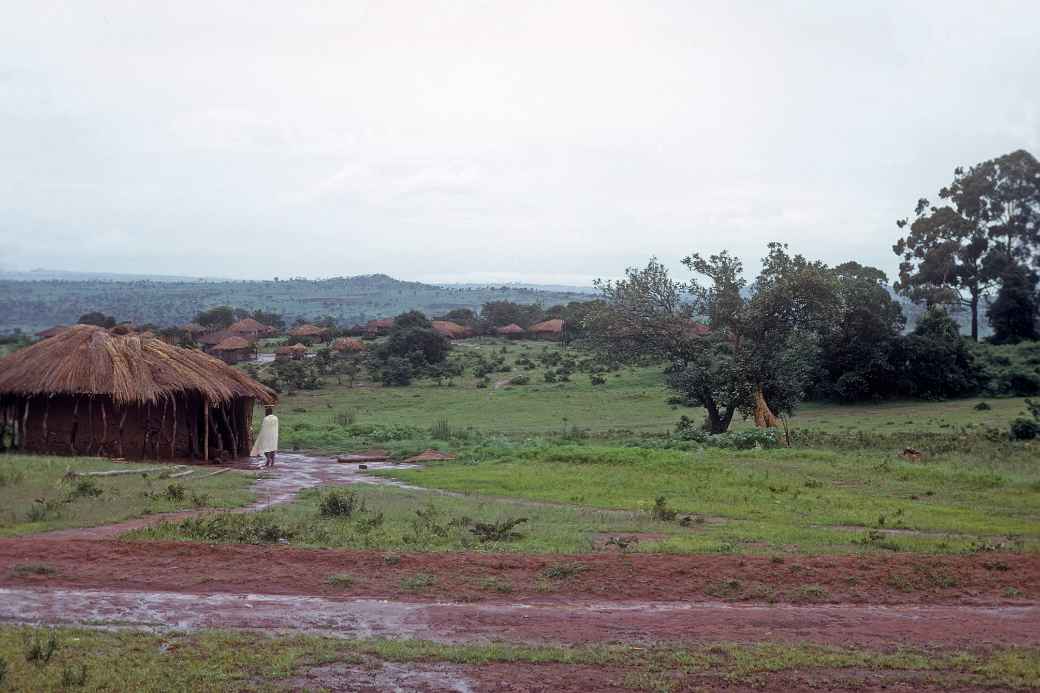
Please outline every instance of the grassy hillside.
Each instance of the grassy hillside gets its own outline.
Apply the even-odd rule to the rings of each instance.
[[[32,281],[0,279],[0,332],[35,331],[54,325],[75,322],[81,314],[95,310],[113,315],[119,320],[170,325],[187,323],[200,310],[220,305],[279,312],[289,319],[331,316],[341,323],[355,323],[417,309],[431,315],[457,308],[477,308],[487,301],[506,300],[524,304],[540,303],[547,305],[589,299],[587,294],[547,291],[521,287],[443,287],[415,282],[407,282],[379,274],[318,280],[298,279],[259,281],[161,281],[52,280]]]

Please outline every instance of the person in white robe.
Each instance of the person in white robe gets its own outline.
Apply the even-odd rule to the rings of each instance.
[[[279,420],[274,414],[274,406],[265,406],[266,415],[262,421],[261,427],[251,451],[251,456],[256,457],[262,453],[266,458],[264,467],[274,467],[278,445],[278,436]]]

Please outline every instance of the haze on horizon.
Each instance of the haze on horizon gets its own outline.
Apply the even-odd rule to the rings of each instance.
[[[657,256],[674,268],[688,252],[731,249],[754,271],[768,241],[787,241],[793,250],[834,263],[854,259],[895,273],[896,220],[949,181],[953,170],[1021,148],[1040,150],[1040,2],[721,3],[691,2],[430,3],[318,2],[0,2],[0,269],[49,269],[247,278],[385,273],[404,279],[437,282],[525,282],[586,284]]]

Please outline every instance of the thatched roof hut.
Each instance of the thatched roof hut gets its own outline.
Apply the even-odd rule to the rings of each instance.
[[[225,363],[232,364],[250,359],[255,353],[256,349],[254,343],[240,336],[232,336],[225,339],[218,344],[212,347],[210,351],[222,359]]]
[[[325,342],[330,331],[326,328],[310,324],[304,324],[293,328],[288,332],[289,336],[295,338],[304,340],[308,343],[319,342]]]
[[[392,318],[385,318],[383,319],[377,319],[368,321],[365,326],[365,333],[369,336],[376,336],[388,334],[393,328],[396,321]]]
[[[272,334],[276,332],[275,328],[266,325],[252,318],[247,317],[234,323],[227,328],[227,332],[237,336],[255,340],[260,337]]]
[[[330,348],[338,352],[344,353],[365,351],[366,347],[365,344],[359,340],[351,338],[344,337],[335,339]]]
[[[9,434],[15,449],[37,453],[117,456],[136,459],[236,457],[248,455],[251,444],[251,421],[254,402],[275,403],[276,394],[237,370],[208,355],[135,334],[119,335],[95,326],[77,325],[51,338],[38,342],[0,360],[0,442]]]
[[[235,336],[230,332],[226,330],[218,330],[216,331],[208,332],[197,337],[196,340],[203,348],[208,350],[230,337]]]
[[[561,319],[551,319],[533,325],[528,328],[528,332],[533,336],[537,338],[550,339],[558,339],[562,338],[565,322]]]
[[[303,359],[307,352],[307,346],[298,343],[290,346],[286,345],[279,347],[275,350],[275,359],[279,361],[288,360],[299,360]]]
[[[524,329],[515,323],[510,324],[496,329],[496,334],[509,338],[518,338],[524,335]]]
[[[468,332],[467,328],[454,322],[441,320],[435,320],[431,322],[432,329],[448,339],[460,339],[466,337]]]

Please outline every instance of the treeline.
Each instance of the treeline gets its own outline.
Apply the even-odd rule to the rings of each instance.
[[[682,262],[696,277],[685,283],[673,280],[664,266],[654,258],[644,269],[629,269],[624,280],[601,284],[603,306],[587,318],[591,343],[609,354],[634,361],[667,360],[667,380],[682,401],[706,409],[705,429],[712,433],[725,432],[736,415],[753,418],[759,426],[774,426],[808,396],[853,401],[891,397],[947,398],[980,393],[1031,395],[1040,391],[1040,358],[1036,346],[1038,313],[1037,270],[1040,265],[1040,165],[1029,153],[1020,151],[955,172],[953,182],[939,191],[940,206],[920,199],[913,219],[896,222],[908,233],[892,247],[902,260],[896,290],[929,308],[910,334],[903,334],[906,318],[889,291],[882,271],[851,262],[834,267],[790,253],[786,244],[771,243],[756,279],[748,285],[740,261],[726,252],[706,257],[694,252]],[[981,299],[991,292],[996,295],[985,316],[993,327],[995,344],[1026,343],[1014,357],[977,347]],[[972,316],[972,339],[965,341],[946,309],[965,306]]]
[[[327,317],[338,325],[350,325],[417,309],[431,315],[457,308],[477,310],[487,301],[504,300],[522,304],[540,303],[546,305],[584,299],[583,294],[514,287],[446,287],[396,280],[384,274],[316,280],[297,279],[264,281],[182,281],[22,280],[0,279],[0,332],[33,332],[59,324],[70,324],[83,314],[94,311],[116,316],[122,321],[169,327],[188,323],[199,311],[219,306],[235,306],[251,312],[257,310],[280,314],[288,321],[316,322]]]

